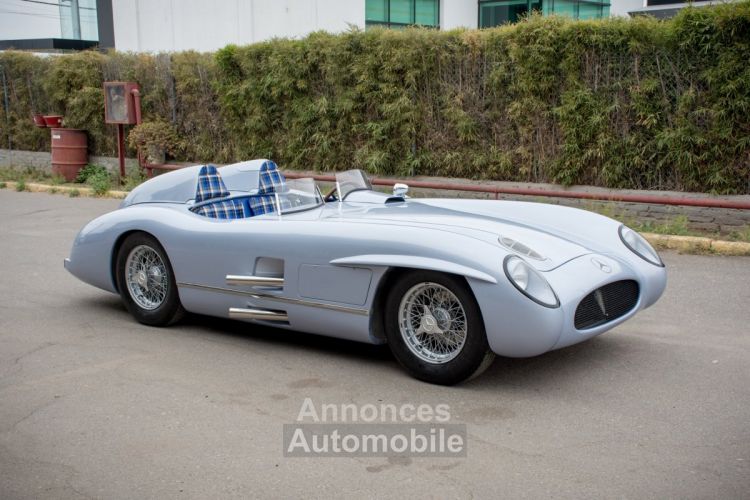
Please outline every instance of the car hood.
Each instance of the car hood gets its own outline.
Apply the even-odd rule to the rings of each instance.
[[[616,234],[618,223],[611,219],[586,211],[561,206],[538,203],[486,200],[434,199],[411,199],[400,203],[346,203],[322,216],[328,219],[336,219],[362,223],[404,225],[454,232],[501,246],[500,237],[509,238],[521,243],[541,255],[543,260],[525,257],[527,261],[540,271],[549,271],[575,258],[588,253],[604,251],[595,234],[603,232]]]

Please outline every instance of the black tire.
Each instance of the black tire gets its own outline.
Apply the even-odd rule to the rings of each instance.
[[[489,347],[483,321],[479,307],[469,287],[462,277],[430,271],[416,270],[400,276],[391,290],[385,303],[385,333],[392,352],[401,365],[415,378],[434,384],[451,385],[465,381],[478,375],[491,365],[494,355]],[[446,361],[436,362],[423,359],[407,344],[408,333],[402,333],[400,322],[400,308],[403,301],[407,301],[406,296],[418,286],[436,284],[448,289],[459,301],[464,313],[466,326],[463,346],[456,350],[458,354],[452,354],[453,358]],[[450,326],[452,320],[444,324]]]
[[[174,274],[166,252],[157,240],[152,236],[146,233],[139,232],[128,235],[118,249],[115,264],[117,286],[124,304],[128,310],[138,322],[151,326],[166,326],[176,322],[184,315],[185,311],[180,303]],[[126,280],[126,268],[128,257],[134,249],[144,247],[153,250],[161,260],[166,273],[166,287],[164,296],[157,306],[151,309],[142,307],[137,301]]]

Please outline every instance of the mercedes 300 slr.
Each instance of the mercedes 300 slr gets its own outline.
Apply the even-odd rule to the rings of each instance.
[[[186,311],[375,344],[387,343],[400,364],[415,377],[436,384],[455,384],[477,375],[489,366],[495,356],[528,357],[575,344],[610,330],[656,302],[666,287],[665,266],[656,251],[636,232],[610,218],[582,210],[539,203],[485,200],[409,198],[403,185],[390,194],[374,190],[361,170],[338,173],[332,190],[324,195],[312,179],[287,180],[271,160],[252,160],[219,168],[209,165],[186,168],[155,177],[133,190],[118,209],[92,221],[79,232],[64,266],[82,281],[119,295],[136,320],[147,325],[164,326],[177,322]]]

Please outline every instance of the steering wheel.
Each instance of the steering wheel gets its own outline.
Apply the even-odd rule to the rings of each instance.
[[[324,200],[324,202],[328,203],[329,202],[338,201],[338,196],[336,196],[337,188],[338,187],[334,187],[325,195]]]

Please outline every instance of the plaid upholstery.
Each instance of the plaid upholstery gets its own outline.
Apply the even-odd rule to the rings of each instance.
[[[257,195],[248,198],[249,203],[249,207],[252,213],[252,216],[256,216],[275,212],[275,196],[271,195]]]
[[[285,178],[273,161],[267,160],[261,166],[259,172],[259,189],[258,194],[263,195],[273,194],[275,192],[284,192],[286,187]]]
[[[230,194],[225,185],[217,169],[214,165],[205,165],[200,169],[198,179],[195,201],[197,203],[216,198],[222,198],[226,197]]]
[[[253,216],[253,214],[248,204],[245,199],[229,199],[231,200],[218,201],[200,206],[193,211],[200,215],[218,219],[240,219]]]
[[[200,169],[195,200],[196,204],[214,199],[218,200],[192,209],[196,214],[217,219],[239,219],[276,212],[276,201],[274,193],[282,193],[286,191],[286,183],[285,179],[274,162],[267,160],[261,165],[259,172],[259,187],[258,194],[223,200],[217,198],[224,198],[230,195],[216,167],[212,165],[204,166]],[[291,208],[291,203],[282,195],[279,200],[283,208]]]

